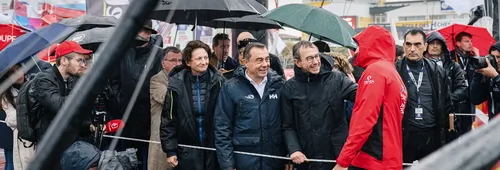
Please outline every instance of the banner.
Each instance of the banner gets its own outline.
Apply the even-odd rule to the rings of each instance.
[[[113,16],[118,19],[120,19],[123,15],[131,2],[128,0],[86,0],[87,6],[87,14],[98,16]]]
[[[26,30],[21,27],[11,24],[0,24],[0,50],[2,50],[14,40],[18,37],[29,31]]]
[[[70,18],[78,16],[85,14],[86,4],[85,0],[52,0],[48,2],[45,0],[15,0],[13,5],[14,11],[13,18],[15,23],[27,29],[31,30],[35,30],[40,28],[51,23],[43,23],[42,18],[47,15],[51,15],[58,21],[64,18]]]

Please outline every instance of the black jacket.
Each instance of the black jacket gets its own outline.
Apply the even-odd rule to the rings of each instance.
[[[348,133],[348,129],[344,106],[344,100],[354,101],[357,89],[357,84],[353,82],[341,72],[322,69],[319,74],[313,75],[305,72],[296,66],[294,67],[295,76],[285,83],[282,93],[282,125],[284,132],[285,141],[289,154],[299,151],[305,154],[307,158],[314,159],[336,159],[340,152],[346,140]],[[296,165],[297,169],[322,170],[332,170],[334,163],[304,163],[306,164]]]
[[[31,111],[31,113],[38,114],[37,116],[39,119],[35,125],[37,142],[43,137],[43,136],[60,109],[63,105],[71,89],[76,81],[76,77],[69,77],[66,83],[56,66],[54,66],[50,69],[44,70],[36,75],[32,81],[32,86],[30,86],[29,94],[31,99],[30,100],[34,101],[33,106],[36,110]],[[89,131],[90,121],[89,122],[91,113],[87,113],[82,121],[82,126],[80,127],[82,136],[88,135]]]
[[[478,105],[486,101],[488,101],[488,110],[489,120],[496,116],[496,113],[500,112],[500,108],[497,107],[500,106],[500,75],[492,79],[489,78],[479,73],[475,73],[472,81],[470,89],[471,93],[471,96],[470,96],[472,104]],[[491,96],[490,94],[491,91]]]
[[[453,109],[450,94],[448,87],[449,82],[446,73],[443,68],[437,65],[437,63],[423,57],[425,69],[430,77],[431,81],[432,94],[433,98],[433,105],[432,107],[435,114],[436,122],[436,129],[438,136],[435,137],[440,141],[439,145],[443,145],[447,143],[446,134],[449,128],[448,114],[452,112]],[[400,76],[405,84],[405,86],[409,86],[409,84],[413,84],[409,78],[408,74],[406,70],[405,65],[407,59],[404,58],[396,62],[396,67]],[[405,128],[408,124],[406,119],[403,119],[403,135],[408,132]],[[405,115],[410,109],[414,109],[406,104]],[[403,138],[404,143],[406,142],[404,136]]]
[[[466,77],[465,76],[465,72],[455,60],[451,58],[450,53],[448,49],[444,38],[439,32],[435,31],[429,34],[427,41],[429,43],[435,40],[439,40],[442,45],[443,54],[441,59],[443,64],[443,67],[447,75],[449,82],[449,87],[452,103],[453,101],[453,112],[460,113],[474,113],[475,108],[471,104],[469,98],[469,89]],[[460,126],[456,126],[459,131]],[[460,116],[456,118],[461,118]]]
[[[203,107],[204,119],[198,119],[200,115],[193,108],[193,102],[191,88],[191,71],[187,68],[179,67],[174,68],[169,75],[168,88],[162,113],[162,119],[160,127],[160,138],[163,151],[167,153],[168,157],[176,155],[179,163],[176,169],[195,170],[212,170],[219,169],[215,152],[179,147],[178,144],[183,144],[208,147],[214,148],[214,113],[218,95],[224,81],[224,79],[213,66],[209,66],[206,75],[208,79],[206,83],[205,103]],[[202,132],[202,138],[200,141],[200,129]]]
[[[135,88],[138,84],[140,76],[143,72],[149,57],[155,57],[154,61],[149,70],[147,70],[147,75],[145,80],[141,87],[140,92],[133,107],[128,120],[123,131],[122,136],[144,139],[149,139],[150,123],[150,95],[149,90],[151,77],[156,74],[161,70],[161,60],[164,56],[161,48],[153,44],[156,38],[162,36],[157,36],[155,37],[151,37],[150,41],[147,46],[139,48],[134,47],[130,47],[127,51],[125,55],[116,68],[110,81],[110,83],[114,96],[112,96],[114,104],[112,105],[110,109],[113,114],[112,117],[117,119],[121,119],[125,113],[126,108],[129,104],[131,98]],[[158,52],[155,54],[152,52]]]
[[[217,156],[222,170],[231,170],[234,168],[240,170],[278,170],[286,168],[283,160],[236,154],[232,151],[239,151],[266,154],[286,157],[281,128],[281,108],[278,107],[281,97],[281,90],[284,81],[282,77],[270,70],[267,75],[267,81],[262,99],[255,88],[245,76],[246,67],[239,67],[236,71],[235,76],[224,84],[219,96],[216,109],[214,122],[215,126],[215,141]]]

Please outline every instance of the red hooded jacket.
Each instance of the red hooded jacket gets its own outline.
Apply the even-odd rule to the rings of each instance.
[[[407,92],[405,86],[394,65],[395,57],[395,43],[389,32],[380,26],[370,26],[353,38],[358,42],[359,50],[357,58],[354,60],[354,64],[366,69],[363,73],[360,79],[349,131],[349,135],[340,155],[337,159],[337,163],[343,167],[353,166],[366,169],[382,169],[386,170],[391,169],[402,169],[402,121],[407,98]]]

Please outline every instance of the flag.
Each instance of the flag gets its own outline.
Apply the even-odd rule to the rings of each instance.
[[[18,37],[22,35],[28,31],[23,28],[13,24],[0,24],[0,50],[2,50],[9,44]]]

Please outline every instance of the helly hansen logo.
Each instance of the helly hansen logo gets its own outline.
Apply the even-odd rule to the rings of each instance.
[[[373,84],[374,83],[374,79],[373,81],[371,76],[367,76],[366,80],[364,81],[364,85]]]
[[[269,97],[269,99],[278,99],[278,95],[276,94],[270,94]]]

